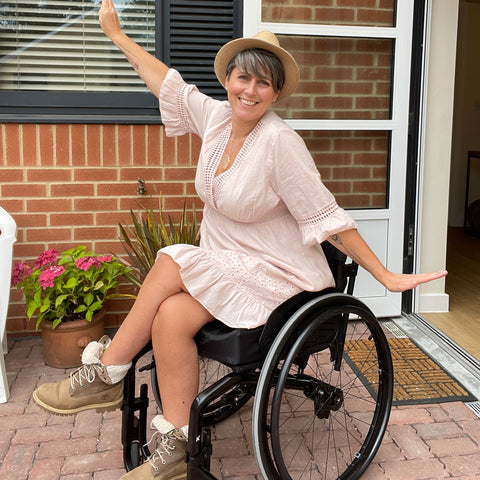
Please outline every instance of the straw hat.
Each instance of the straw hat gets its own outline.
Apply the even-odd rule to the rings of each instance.
[[[297,64],[292,55],[280,46],[277,37],[271,31],[263,31],[258,33],[251,38],[241,38],[233,40],[224,45],[218,52],[215,59],[214,68],[217,77],[221,84],[225,86],[226,73],[227,67],[231,59],[239,52],[247,49],[256,48],[261,48],[269,51],[275,54],[282,62],[285,72],[285,83],[278,97],[278,100],[284,99],[293,93],[298,85],[299,77],[299,69]]]

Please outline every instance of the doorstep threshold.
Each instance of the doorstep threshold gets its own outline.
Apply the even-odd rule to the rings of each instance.
[[[424,350],[434,360],[451,375],[467,388],[473,396],[480,400],[480,362],[450,338],[429,322],[419,314],[412,313],[410,314],[404,314],[400,317],[396,317],[391,320]]]

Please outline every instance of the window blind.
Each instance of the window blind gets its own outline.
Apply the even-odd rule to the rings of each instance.
[[[205,1],[177,0],[163,1],[162,17],[167,28],[163,31],[162,40],[162,55],[166,63],[179,70],[185,80],[195,84],[204,93],[219,98],[225,98],[224,90],[218,81],[214,72],[214,60],[217,52],[224,44],[233,39],[241,36],[243,28],[241,16],[242,2],[238,1],[211,0]]]
[[[44,0],[31,2],[23,1],[2,2],[0,8],[0,90],[30,90],[98,92],[143,92],[147,89],[123,55],[102,32],[98,22],[98,3],[84,0]],[[155,2],[150,0],[129,0],[115,4],[124,32],[150,52],[155,53]]]

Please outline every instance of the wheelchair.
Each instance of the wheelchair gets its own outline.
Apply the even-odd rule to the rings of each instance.
[[[252,428],[255,455],[262,477],[269,480],[286,479],[358,479],[364,473],[378,450],[387,427],[393,397],[393,366],[386,335],[374,315],[364,303],[352,296],[358,265],[353,262],[346,263],[347,257],[325,241],[322,245],[337,286],[318,292],[303,292],[286,301],[273,312],[265,325],[252,329],[232,329],[218,321],[207,324],[195,337],[199,353],[202,389],[191,406],[189,425],[189,437],[185,460],[188,464],[188,480],[216,479],[210,472],[210,459],[212,451],[210,427],[229,417],[253,398]],[[131,470],[143,462],[150,453],[146,447],[148,384],[142,384],[136,397],[136,363],[153,348],[148,344],[135,358],[125,379],[122,412],[122,439],[125,469]],[[151,362],[140,370],[151,369],[151,384],[155,400],[161,408],[153,356]]]

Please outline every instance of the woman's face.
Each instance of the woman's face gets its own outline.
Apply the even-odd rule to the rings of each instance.
[[[260,77],[242,71],[236,67],[225,81],[225,86],[228,93],[228,99],[231,105],[233,114],[238,119],[249,123],[258,122],[278,96],[278,92],[274,92],[271,81],[268,76]]]

